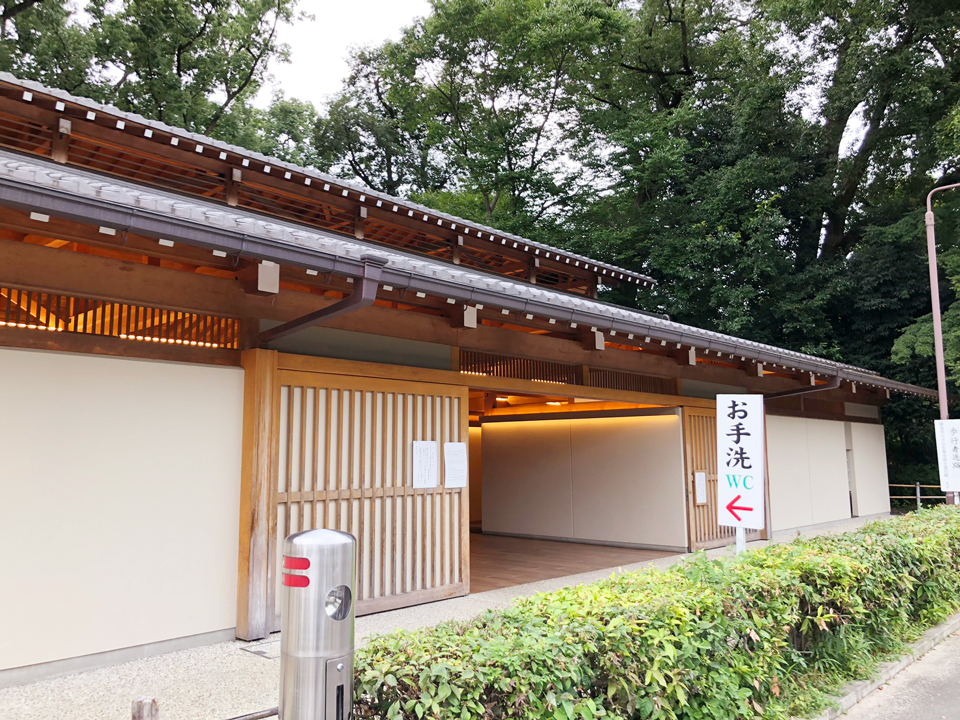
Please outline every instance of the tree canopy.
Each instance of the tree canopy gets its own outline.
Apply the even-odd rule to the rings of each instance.
[[[321,108],[279,93],[265,111],[251,105],[271,62],[284,61],[287,51],[277,40],[278,25],[304,20],[293,0],[91,0],[81,11],[64,0],[1,0],[0,68],[287,159],[358,179],[370,186],[510,231],[571,248],[658,278],[656,291],[606,291],[616,302],[668,313],[677,320],[858,364],[912,382],[932,384],[931,339],[922,210],[925,195],[935,184],[960,181],[960,5],[951,0],[432,0],[431,12],[404,30],[398,40],[355,51],[342,90]],[[953,390],[960,386],[960,304],[953,303],[960,285],[960,193],[938,196],[938,230],[946,279],[943,289]],[[895,463],[916,464],[931,459],[910,446],[918,407],[904,400],[888,412]]]

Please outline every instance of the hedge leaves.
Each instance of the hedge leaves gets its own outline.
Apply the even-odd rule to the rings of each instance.
[[[486,613],[472,620],[378,637],[357,653],[356,714],[358,718],[408,719],[525,718],[560,720],[596,718],[670,718],[724,720],[759,717],[780,718],[819,711],[846,680],[868,675],[876,662],[957,609],[960,592],[960,511],[945,507],[871,524],[851,533],[768,546],[731,559],[708,560],[702,553],[667,570],[648,569],[521,600],[507,610]]]

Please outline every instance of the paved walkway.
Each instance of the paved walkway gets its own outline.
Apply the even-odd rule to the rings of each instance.
[[[870,694],[843,716],[844,720],[960,720],[960,633],[956,633],[898,674],[887,684]]]
[[[0,690],[0,720],[129,720],[131,700],[148,695],[158,700],[161,720],[220,720],[273,707],[277,705],[279,666],[279,633],[263,640],[249,643],[234,641],[165,654],[109,667]],[[367,637],[399,629],[414,630],[448,620],[467,620],[486,610],[507,606],[516,598],[609,577],[614,572],[636,570],[646,566],[668,567],[686,556],[670,555],[654,560],[546,580],[359,618],[356,627],[358,645]],[[821,531],[825,533],[841,532],[861,523],[856,519]],[[708,552],[711,557],[732,553],[732,547]],[[749,546],[760,546],[767,543],[760,541]]]

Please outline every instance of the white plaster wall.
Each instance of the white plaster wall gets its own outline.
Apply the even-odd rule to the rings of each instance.
[[[0,617],[7,618],[0,636],[0,670],[231,628],[235,626],[243,373],[238,369],[69,354],[0,349],[0,548]]]
[[[850,518],[849,480],[847,472],[845,426],[844,422],[771,415],[767,415],[767,440],[771,525],[774,532]]]
[[[484,423],[482,435],[483,471],[483,527],[485,531],[591,541],[671,547],[685,547],[686,535],[680,419],[676,416],[647,416],[623,418],[604,418]]]
[[[768,414],[766,420],[771,526],[773,531],[812,525],[812,511],[810,497],[810,474],[806,419],[772,415]]]
[[[574,538],[579,539],[635,544],[682,547],[687,545],[685,498],[683,484],[683,452],[679,416],[663,416],[583,419],[571,422],[573,485]]]
[[[568,538],[573,536],[572,479],[570,459],[570,422],[563,420],[485,423],[482,429],[482,526],[485,531]]]
[[[884,427],[878,424],[848,423],[852,454],[855,498],[855,509],[858,516],[864,516],[890,512],[890,503],[885,445]]]
[[[813,525],[851,518],[850,487],[846,456],[845,422],[839,421],[807,419],[807,436],[810,473],[811,509]]]

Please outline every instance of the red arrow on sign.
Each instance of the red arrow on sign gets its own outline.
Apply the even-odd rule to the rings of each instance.
[[[734,505],[741,497],[741,495],[737,495],[734,499],[730,501],[726,507],[727,510],[735,517],[738,522],[742,520],[740,516],[735,512],[736,510],[753,512],[753,507],[740,506]]]

